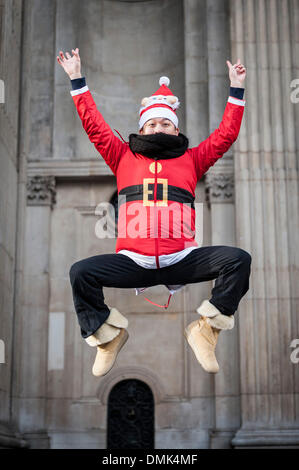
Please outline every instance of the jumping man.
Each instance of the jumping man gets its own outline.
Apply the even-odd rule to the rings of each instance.
[[[184,334],[198,361],[207,372],[216,373],[220,369],[214,352],[220,331],[234,328],[234,315],[241,299],[248,290],[251,265],[251,255],[241,248],[222,245],[199,247],[195,239],[195,209],[194,205],[196,184],[213,164],[227,152],[238,136],[246,103],[243,99],[246,70],[239,60],[234,64],[226,60],[230,82],[230,91],[220,126],[208,138],[193,148],[189,148],[187,137],[180,132],[176,111],[180,103],[169,87],[170,80],[166,77],[160,77],[159,88],[151,95],[142,99],[139,111],[139,126],[138,133],[129,134],[129,142],[122,141],[113,132],[96,106],[91,93],[81,72],[81,62],[78,48],[69,53],[60,51],[57,60],[71,80],[71,94],[83,127],[92,143],[116,176],[118,192],[118,234],[115,253],[97,255],[75,262],[70,268],[70,278],[75,308],[81,330],[81,335],[97,352],[92,372],[96,376],[102,376],[108,373],[114,365],[118,353],[128,338],[128,321],[116,307],[110,307],[104,302],[103,287],[126,288],[135,288],[138,294],[150,286],[163,285],[170,291],[170,296],[187,284],[215,280],[210,299],[205,299],[197,309],[199,317],[185,328]]]

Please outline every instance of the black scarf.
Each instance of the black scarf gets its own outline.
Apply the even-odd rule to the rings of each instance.
[[[179,157],[185,153],[188,147],[189,142],[187,137],[180,133],[178,136],[161,132],[160,133],[144,135],[138,134],[129,134],[129,147],[133,153],[139,153],[147,157],[152,158],[158,157],[158,159],[167,159]]]

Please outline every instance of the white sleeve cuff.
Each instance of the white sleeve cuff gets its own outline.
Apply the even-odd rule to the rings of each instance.
[[[241,106],[245,106],[246,101],[245,100],[241,100],[231,96],[229,96],[228,101],[228,102]]]
[[[73,97],[74,96],[84,93],[89,90],[88,86],[87,85],[82,88],[77,89],[75,90],[71,90],[70,93]]]

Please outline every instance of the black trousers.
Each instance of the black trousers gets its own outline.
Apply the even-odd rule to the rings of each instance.
[[[241,299],[249,289],[249,281],[251,265],[251,255],[244,250],[236,247],[218,245],[200,247],[193,250],[180,261],[170,266],[157,269],[147,269],[140,266],[124,254],[105,254],[93,256],[74,263],[71,267],[69,272],[74,304],[81,331],[81,335],[84,339],[91,335],[103,324],[110,314],[110,310],[104,301],[103,287],[128,288],[197,283],[216,279],[209,301],[224,315],[230,315],[234,314]]]

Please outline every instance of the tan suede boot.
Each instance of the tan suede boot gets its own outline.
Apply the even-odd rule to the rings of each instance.
[[[208,324],[206,317],[203,317],[198,320],[194,321],[187,326],[185,330],[184,334],[196,357],[199,362],[205,371],[212,373],[217,373],[219,370],[219,365],[216,358],[215,354],[215,350],[220,330],[220,329],[215,328]]]
[[[94,364],[92,370],[93,375],[98,377],[106,375],[110,371],[114,364],[116,359],[119,352],[126,342],[129,336],[127,330],[121,327],[119,335],[111,341],[107,343],[103,344],[97,346],[97,352]]]
[[[222,314],[209,300],[204,300],[201,305],[197,309],[198,314],[201,315],[201,318],[189,324],[185,329],[184,334],[198,361],[207,372],[216,373],[219,371],[219,365],[216,358],[215,351],[220,331],[232,329],[234,326],[234,315],[227,316]]]
[[[121,328],[128,328],[128,321],[126,317],[122,314],[114,307],[108,306],[110,310],[110,314],[109,316],[99,329],[90,336],[85,339],[88,344],[93,347],[110,342],[116,337],[117,337],[121,330]]]

